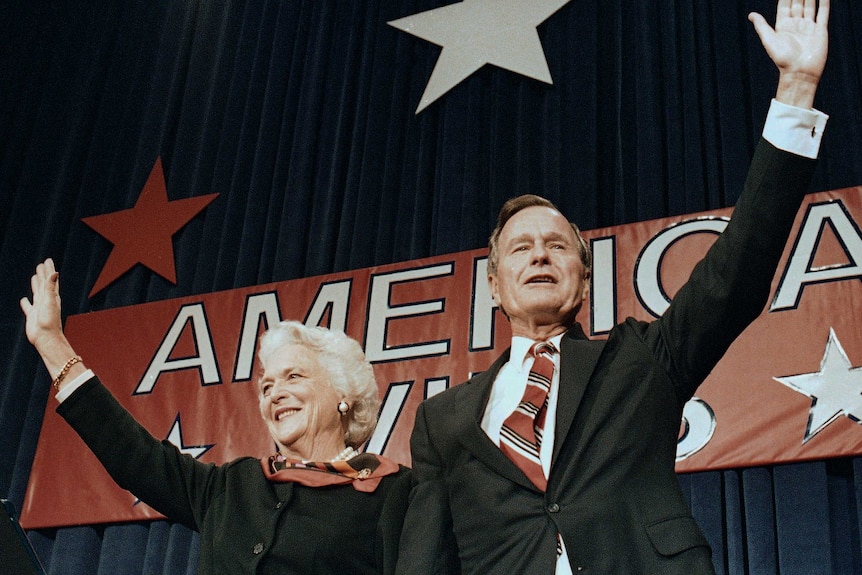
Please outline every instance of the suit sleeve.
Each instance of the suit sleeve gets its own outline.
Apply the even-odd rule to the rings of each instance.
[[[427,425],[425,403],[418,408],[410,442],[413,472],[413,482],[408,509],[405,517],[396,572],[400,575],[459,575],[460,571],[457,546],[453,532],[451,512],[445,486],[444,471],[440,456],[433,446]]]
[[[653,346],[653,353],[665,364],[682,402],[687,401],[727,350],[733,341],[762,311],[767,301],[772,281],[795,217],[812,175],[816,161],[779,150],[762,138],[756,149],[743,191],[729,223],[703,259],[695,267],[688,281],[679,291],[662,317],[647,328],[644,337],[647,344]]]
[[[182,454],[170,442],[157,440],[127,412],[95,376],[85,383],[57,408],[58,413],[69,423],[99,460],[117,484],[169,518],[198,530],[209,499],[223,482],[223,470],[215,465],[197,461],[193,457]]]
[[[377,531],[377,557],[382,575],[393,575],[396,570],[401,535],[403,527],[403,522],[408,503],[412,480],[412,472],[404,467],[400,472],[392,478],[393,485],[390,489],[378,520]]]

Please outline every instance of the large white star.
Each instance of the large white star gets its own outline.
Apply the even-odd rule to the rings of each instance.
[[[551,84],[552,80],[536,27],[571,0],[464,0],[464,1],[388,22],[392,26],[443,47],[416,112],[418,113],[485,64],[491,64]]]
[[[819,372],[773,378],[777,381],[812,398],[808,422],[803,444],[813,437],[841,415],[859,423],[862,418],[862,367],[853,367],[833,330],[831,328]]]

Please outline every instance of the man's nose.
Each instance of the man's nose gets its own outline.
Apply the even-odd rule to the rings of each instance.
[[[535,265],[535,264],[546,263],[548,262],[549,252],[543,242],[536,242],[533,246],[531,250],[531,263]]]

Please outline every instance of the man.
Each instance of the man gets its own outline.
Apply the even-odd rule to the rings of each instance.
[[[597,573],[683,575],[714,573],[709,545],[691,515],[673,470],[682,408],[741,331],[760,313],[768,297],[771,280],[812,172],[826,118],[810,108],[826,59],[829,0],[780,0],[774,30],[756,13],[749,17],[780,74],[778,88],[742,194],[729,224],[661,318],[651,323],[630,319],[612,329],[606,342],[588,340],[574,319],[589,290],[590,266],[589,250],[577,231],[550,203],[533,195],[517,198],[505,204],[490,240],[489,283],[494,300],[511,322],[512,346],[487,371],[424,402],[418,409],[411,444],[415,480],[399,560],[399,573],[532,574]],[[554,347],[536,355],[529,353],[535,342],[550,342]]]

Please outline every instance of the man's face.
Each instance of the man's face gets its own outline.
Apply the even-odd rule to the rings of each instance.
[[[489,274],[489,284],[492,297],[509,317],[514,335],[521,335],[534,338],[536,327],[569,327],[588,293],[588,281],[580,254],[578,241],[568,221],[557,210],[542,206],[531,206],[516,213],[504,226],[498,239],[498,258],[496,274]]]

